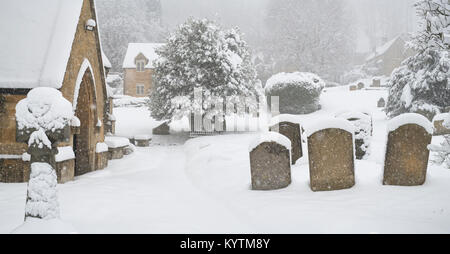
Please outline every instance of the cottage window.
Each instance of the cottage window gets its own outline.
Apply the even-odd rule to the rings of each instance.
[[[137,71],[139,72],[143,72],[145,67],[145,62],[141,60],[142,61],[137,61],[136,66]]]
[[[137,84],[136,87],[136,94],[139,95],[143,95],[145,94],[144,89],[144,85],[142,84]]]

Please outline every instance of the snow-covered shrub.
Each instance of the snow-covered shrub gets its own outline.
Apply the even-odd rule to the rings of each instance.
[[[179,26],[175,33],[169,37],[165,45],[159,48],[157,52],[160,56],[159,60],[155,62],[154,89],[150,96],[149,108],[153,117],[158,120],[170,120],[186,116],[192,111],[202,109],[206,115],[213,114],[208,104],[212,99],[236,96],[256,96],[255,85],[256,73],[251,61],[250,53],[246,43],[242,40],[240,32],[235,29],[225,31],[211,21],[205,19],[199,20],[191,18],[185,23]],[[203,92],[203,105],[193,105],[194,88],[201,88]]]
[[[279,110],[281,114],[307,114],[319,110],[319,101],[321,92],[325,86],[325,82],[318,76],[316,74],[304,72],[296,72],[294,73],[280,73],[273,76],[267,81],[265,88],[265,93],[267,97],[268,104],[271,105],[271,96],[279,96]]]
[[[438,113],[447,106],[450,100],[450,67],[449,44],[445,42],[445,34],[449,34],[450,24],[449,12],[447,0],[421,0],[415,5],[422,20],[422,29],[414,37],[410,45],[417,53],[403,62],[402,66],[393,71],[389,84],[389,95],[386,109],[387,113],[391,118],[406,112],[412,112],[419,113],[426,116],[430,120]]]

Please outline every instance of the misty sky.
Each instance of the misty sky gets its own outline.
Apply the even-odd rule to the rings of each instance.
[[[264,13],[268,4],[269,0],[162,0],[163,23],[172,29],[176,25],[184,22],[188,17],[192,16],[201,18],[204,17],[217,20],[225,26],[239,26],[244,34],[251,34],[258,33],[263,26],[264,18]],[[368,33],[383,33],[383,29],[386,29],[386,39],[391,39],[392,34],[398,34],[400,31],[387,31],[397,24],[404,24],[401,32],[411,32],[416,28],[414,16],[415,12],[412,6],[415,0],[334,0],[347,2],[349,10],[355,22],[358,35],[356,39],[357,45],[357,51],[366,52],[370,50],[371,45]],[[370,15],[376,12],[385,13],[387,17],[385,20],[372,20]],[[376,31],[370,27],[376,22],[380,24],[381,28]],[[383,42],[372,42],[377,45]]]

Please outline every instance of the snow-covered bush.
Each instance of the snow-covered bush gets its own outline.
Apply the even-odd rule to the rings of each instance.
[[[304,72],[297,72],[293,73],[280,73],[273,76],[267,81],[265,88],[265,93],[267,97],[268,104],[271,105],[271,96],[279,96],[279,110],[281,114],[306,114],[311,113],[319,109],[319,101],[321,92],[325,86],[325,82],[318,76],[316,74]]]
[[[158,120],[169,120],[187,115],[192,111],[199,109],[192,102],[194,98],[194,88],[201,88],[203,92],[203,103],[200,107],[206,114],[211,113],[208,103],[215,98],[220,98],[236,96],[256,96],[255,85],[256,73],[251,61],[250,53],[246,43],[242,40],[240,32],[235,29],[225,31],[211,21],[205,19],[199,20],[191,18],[185,23],[179,26],[175,33],[169,37],[166,44],[156,51],[160,56],[159,60],[155,62],[154,89],[150,96],[149,106],[153,117]]]
[[[412,112],[419,113],[426,116],[430,120],[438,113],[447,106],[450,100],[450,67],[449,44],[445,42],[445,34],[449,35],[450,25],[450,12],[448,8],[447,0],[421,0],[415,5],[422,20],[422,29],[414,36],[413,41],[408,44],[418,53],[417,54],[405,60],[402,66],[393,71],[389,84],[389,95],[386,110],[389,116],[393,117],[406,112]]]

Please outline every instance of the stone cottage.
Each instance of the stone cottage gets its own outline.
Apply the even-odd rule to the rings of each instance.
[[[123,64],[124,74],[124,94],[135,97],[144,97],[149,95],[153,85],[152,79],[154,68],[153,62],[159,57],[155,51],[155,49],[164,45],[160,43],[129,43]]]
[[[401,64],[405,59],[414,54],[414,51],[406,47],[406,41],[408,41],[408,36],[402,34],[385,43],[381,46],[374,49],[372,53],[366,58],[366,65],[371,69],[376,69],[374,75],[384,76],[390,76],[393,70],[401,65]]]
[[[28,181],[30,168],[26,144],[16,142],[16,132],[15,109],[17,102],[24,98],[31,89],[37,87],[51,87],[60,90],[64,97],[72,103],[76,117],[72,121],[72,134],[69,142],[60,144],[57,160],[57,173],[59,182],[66,182],[81,174],[105,167],[107,154],[95,148],[104,141],[104,124],[108,119],[108,113],[105,109],[107,100],[105,74],[94,0],[41,0],[37,1],[21,0],[3,2],[0,11],[0,30],[2,35],[0,39],[0,105],[0,182],[21,182]]]

